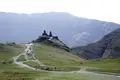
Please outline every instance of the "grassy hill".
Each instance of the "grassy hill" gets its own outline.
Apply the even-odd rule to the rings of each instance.
[[[71,49],[77,53],[77,55],[81,56],[86,59],[90,59],[103,58],[119,58],[120,56],[120,29],[118,29],[114,31],[105,36],[99,41],[98,42],[89,44],[86,46],[85,46],[78,47]]]
[[[21,44],[20,46],[20,44],[8,43],[0,43],[0,58],[1,62],[3,60],[12,60],[13,56],[17,55],[22,52],[25,48],[25,46]]]
[[[67,70],[77,70],[81,68],[79,66],[81,65],[80,62],[83,59],[81,59],[77,56],[71,53],[66,51],[66,50],[61,49],[52,47],[53,46],[42,44],[34,44],[33,49],[33,51],[38,59],[44,64],[47,66],[51,67],[55,67],[62,70],[62,72],[57,71],[59,72],[50,71],[52,72],[45,71],[41,71],[31,70],[17,65],[12,62],[12,58],[17,55],[23,51],[25,47],[24,45],[17,44],[13,44],[9,43],[11,44],[0,44],[0,61],[6,60],[5,61],[7,62],[3,63],[0,62],[0,80],[118,80],[120,79],[114,76],[95,75],[89,74],[85,74],[74,72],[64,72]],[[29,61],[29,62],[25,64],[32,65],[34,67],[39,65],[35,63]],[[87,60],[84,64],[84,65],[89,66],[91,62],[87,62]],[[23,60],[23,56],[19,59]],[[10,60],[11,62],[9,62]]]
[[[120,75],[120,58],[116,59],[100,59],[88,60],[84,61],[84,65],[82,66],[87,66],[87,70],[90,71],[102,72],[109,73],[119,73]]]
[[[44,64],[47,66],[50,66],[58,68],[56,69],[65,70],[63,71],[67,70],[65,71],[70,70],[79,70],[80,69],[79,65],[80,67],[80,61],[83,60],[79,57],[75,55],[70,52],[68,52],[65,50],[57,48],[55,48],[49,45],[37,43],[38,44],[34,44],[33,51],[38,59]]]

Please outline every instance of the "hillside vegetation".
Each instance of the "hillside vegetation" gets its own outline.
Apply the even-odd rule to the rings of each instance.
[[[17,55],[18,55],[23,51],[25,47],[24,45],[14,44],[2,44],[3,49],[0,50],[1,61],[5,60],[9,61],[10,60],[12,61],[8,63],[6,62],[4,62],[0,63],[0,80],[119,80],[119,78],[114,76],[95,75],[90,74],[86,74],[74,72],[64,72],[67,70],[77,70],[81,68],[79,67],[81,59],[77,56],[72,54],[73,53],[68,52],[65,50],[57,48],[55,48],[49,45],[49,46],[45,44],[35,43],[34,42],[33,51],[34,52],[35,52],[36,57],[43,63],[47,66],[43,66],[44,67],[48,66],[51,67],[55,67],[64,70],[60,72],[60,71],[57,72],[53,71],[47,72],[49,71],[43,71],[31,70],[27,68],[13,64],[12,59],[14,57]],[[23,62],[29,65],[34,67],[39,65],[34,62],[30,61],[26,62]],[[23,56],[19,58],[20,61],[24,61],[25,60]],[[4,51],[4,55],[2,54]],[[88,61],[87,65],[89,63]]]
[[[71,69],[75,70],[79,70],[80,69],[79,65],[80,67],[80,61],[83,60],[79,57],[75,55],[70,52],[68,52],[65,50],[57,48],[55,48],[49,45],[44,44],[40,43],[42,44],[38,43],[35,43],[33,47],[33,51],[35,54],[37,58],[38,59],[44,64],[47,66],[57,67],[56,68],[61,70],[64,71],[62,70],[66,71],[64,70],[68,71],[66,70],[73,70]]]
[[[105,36],[99,41],[98,42],[89,44],[86,46],[73,48],[72,50],[76,52],[77,55],[81,56],[86,59],[90,59],[103,58],[119,58],[120,56],[120,29],[118,29],[110,33]]]
[[[12,60],[13,56],[17,55],[22,52],[25,48],[25,46],[21,44],[20,46],[20,44],[8,43],[0,43],[0,58],[1,62],[3,60]]]
[[[81,59],[81,58],[74,54],[72,52],[63,42],[59,40],[57,36],[53,36],[49,37],[48,35],[43,35],[37,39],[39,41],[37,42],[32,41],[35,43],[26,44],[26,48],[24,44],[6,43],[1,43],[0,46],[0,80],[119,80],[120,78],[116,76],[101,75],[94,73],[90,73],[86,71],[85,70],[91,71],[99,72],[116,73],[120,73],[120,67],[119,62],[120,64],[120,59],[113,59],[115,60],[108,59],[86,60]],[[27,65],[28,67],[17,64],[16,63]],[[84,70],[82,72],[82,69],[87,68]],[[14,60],[13,58],[14,56]]]
[[[120,58],[116,59],[102,59],[88,60],[84,61],[84,65],[82,66],[87,66],[87,70],[90,71],[102,72],[109,73],[119,73],[120,75]]]

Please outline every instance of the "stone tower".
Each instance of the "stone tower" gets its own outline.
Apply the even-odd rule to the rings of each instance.
[[[48,35],[44,29],[44,33],[43,31],[42,36],[48,36]]]
[[[50,30],[49,37],[52,37],[53,36],[51,31]]]

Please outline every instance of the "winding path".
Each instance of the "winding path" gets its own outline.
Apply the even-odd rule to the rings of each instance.
[[[32,61],[37,62],[39,65],[44,66],[46,65],[42,64],[37,58],[36,59],[32,51],[32,46],[33,44],[31,42],[30,44],[26,44],[27,48],[20,54],[17,56],[13,58],[14,63],[20,66],[20,67],[24,67],[34,70],[36,70],[36,68],[28,66],[28,65],[23,63],[23,62]],[[24,55],[26,60],[27,61],[18,61],[18,58],[22,55]]]
[[[28,66],[27,64],[24,64],[23,62],[27,62],[27,61],[34,61],[34,62],[37,62],[40,66],[46,66],[41,62],[34,56],[33,50],[32,50],[32,46],[34,45],[31,43],[30,44],[26,44],[27,48],[22,53],[17,56],[13,57],[13,60],[15,64],[19,65],[20,67],[25,67],[33,70],[43,71],[43,70],[40,69],[37,69],[33,67]],[[100,74],[100,73],[90,72],[85,70],[86,69],[85,67],[81,67],[81,69],[79,71],[70,71],[70,72],[64,72],[64,71],[52,71],[52,72],[64,72],[64,73],[82,73],[82,74],[100,75],[100,76],[113,76],[113,77],[117,77],[120,78],[120,76],[115,76],[116,75]],[[21,55],[24,55],[25,56],[26,61],[18,61],[18,59]],[[45,70],[44,71],[45,71]]]
[[[13,58],[14,63],[20,66],[21,67],[25,67],[33,70],[37,70],[36,69],[25,64],[24,65],[22,61],[18,61],[18,59],[21,55],[25,55],[25,58],[28,62],[27,54],[26,56],[27,52],[32,52],[28,49],[33,45],[31,44],[26,44],[27,47],[22,53],[17,56]]]

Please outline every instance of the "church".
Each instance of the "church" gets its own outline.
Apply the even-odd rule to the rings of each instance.
[[[58,37],[59,36],[53,36],[51,30],[48,35],[47,32],[44,30],[41,36],[39,36],[39,38],[35,41],[38,42],[45,42],[49,40],[54,39],[59,40]]]

